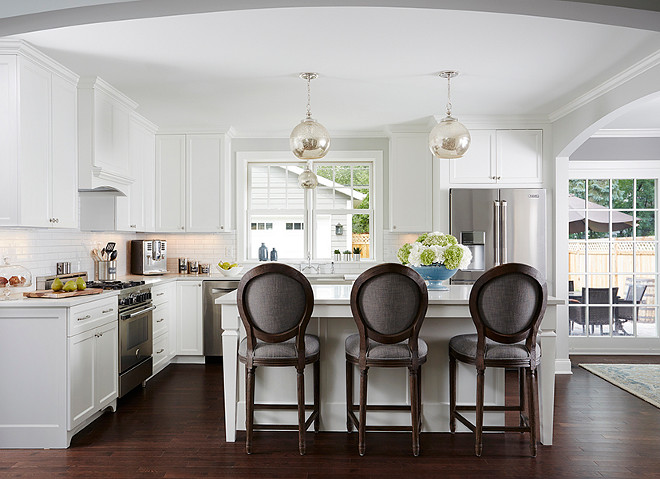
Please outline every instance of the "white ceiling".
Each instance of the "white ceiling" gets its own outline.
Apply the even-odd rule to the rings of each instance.
[[[226,128],[232,125],[239,135],[286,135],[305,114],[306,86],[297,76],[302,71],[319,71],[320,78],[312,82],[312,113],[331,132],[380,131],[387,125],[428,121],[431,115],[443,115],[447,84],[435,75],[443,69],[458,69],[462,74],[452,82],[453,113],[461,119],[494,115],[548,118],[553,112],[649,55],[660,50],[660,32],[557,19],[493,13],[424,9],[365,7],[316,7],[231,11],[133,20],[68,27],[18,35],[82,76],[98,75],[139,103],[139,111],[162,128]],[[660,127],[660,100],[641,110],[656,124],[647,127]],[[639,123],[640,115],[629,114],[631,121]]]

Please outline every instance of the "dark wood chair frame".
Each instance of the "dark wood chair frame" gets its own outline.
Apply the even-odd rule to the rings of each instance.
[[[358,431],[358,451],[362,457],[366,452],[365,436],[366,431],[411,431],[413,454],[418,457],[420,451],[419,438],[422,423],[421,404],[421,366],[427,359],[418,357],[418,337],[428,306],[428,294],[426,284],[419,274],[407,266],[391,263],[385,263],[371,268],[360,275],[354,283],[351,293],[351,309],[360,337],[360,347],[358,360],[346,354],[347,432],[352,432],[354,426]],[[364,284],[373,278],[386,273],[401,274],[410,278],[418,285],[420,292],[420,303],[413,322],[406,330],[394,335],[383,335],[369,328],[358,306],[357,299]],[[367,405],[367,388],[369,367],[408,367],[409,374],[411,405]],[[372,359],[367,357],[367,347],[369,338],[381,344],[394,344],[407,339],[411,354],[410,358],[397,360],[385,359]],[[411,415],[411,426],[366,426],[366,411],[409,411]],[[353,390],[353,365],[359,366],[360,374],[360,390],[359,405],[354,405]],[[359,420],[354,412],[358,410]]]
[[[638,284],[631,284],[628,288],[625,299],[619,299],[617,304],[624,306],[615,307],[614,314],[614,331],[612,332],[622,335],[631,335],[626,332],[622,324],[633,319],[632,309],[634,305],[642,304],[645,293],[648,286],[644,284],[636,283]],[[634,291],[634,299],[633,296],[633,289]]]
[[[246,331],[247,343],[247,353],[245,358],[238,359],[245,363],[246,375],[246,452],[251,455],[253,430],[299,430],[299,453],[305,455],[305,433],[313,422],[315,432],[319,432],[320,422],[320,353],[306,358],[304,337],[314,306],[313,291],[307,278],[300,272],[289,266],[279,263],[259,265],[250,270],[242,277],[237,290],[237,304],[239,313]],[[297,325],[289,330],[278,334],[270,334],[261,330],[254,325],[246,307],[244,295],[246,286],[256,277],[273,273],[278,273],[298,281],[303,287],[305,294],[305,307],[303,315]],[[297,404],[288,404],[254,403],[255,375],[258,366],[279,367],[295,367],[297,371]],[[255,357],[254,352],[258,339],[268,343],[278,343],[286,341],[294,337],[296,338],[297,357],[289,359]],[[298,424],[290,425],[254,424],[254,410],[298,410]],[[313,374],[314,382],[313,405],[305,405],[304,378],[305,365],[314,363]],[[305,410],[312,410],[310,417],[305,421]]]
[[[450,367],[450,432],[455,433],[457,419],[475,434],[475,455],[482,456],[482,433],[488,431],[530,433],[530,453],[535,458],[537,449],[536,422],[536,409],[538,402],[538,388],[536,370],[538,365],[536,360],[537,334],[547,306],[547,283],[539,272],[530,266],[516,263],[508,263],[489,270],[476,281],[472,288],[469,303],[470,312],[478,334],[476,358],[456,354],[450,349],[449,353]],[[487,327],[483,321],[477,305],[478,298],[484,285],[494,279],[512,273],[520,273],[533,278],[538,284],[538,293],[541,297],[528,328],[515,334],[500,334]],[[484,375],[486,367],[517,368],[519,381],[519,404],[515,406],[484,406]],[[457,360],[477,367],[477,378],[476,406],[456,405]],[[525,345],[529,353],[529,358],[517,360],[485,359],[486,338],[505,344],[511,344],[525,340]],[[520,426],[483,426],[483,411],[518,411],[520,415]],[[471,422],[458,411],[476,411],[476,425]],[[525,415],[525,403],[527,403],[527,415]]]

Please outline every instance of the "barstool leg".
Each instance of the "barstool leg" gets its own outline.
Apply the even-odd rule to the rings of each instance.
[[[316,416],[314,423],[314,432],[318,433],[320,429],[320,362],[318,359],[314,364],[314,409]]]
[[[517,371],[518,375],[519,387],[519,405],[520,409],[519,414],[519,426],[522,427],[524,426],[523,416],[525,409],[525,395],[526,397],[525,390],[526,374],[524,369],[518,367]]]
[[[412,433],[412,448],[414,456],[418,456],[420,451],[419,436],[419,396],[418,371],[417,369],[409,368],[410,387],[411,395],[411,411]]]
[[[476,410],[475,437],[475,456],[481,456],[483,447],[482,442],[483,419],[484,405],[484,370],[477,370],[477,387]]]
[[[298,419],[299,441],[299,449],[300,455],[305,455],[305,409],[304,386],[304,369],[299,369],[297,375],[297,385],[298,407]]]
[[[358,449],[360,456],[364,456],[366,449],[365,439],[366,423],[367,398],[368,368],[366,367],[360,370],[360,400],[359,413],[358,436]]]
[[[298,447],[301,457],[305,455],[305,369],[299,369],[298,372]]]
[[[455,434],[456,428],[456,385],[456,360],[450,353],[449,360],[450,390],[450,432]]]
[[[246,365],[246,453],[251,455],[252,451],[253,426],[254,420],[254,402],[255,372],[256,368],[248,368]]]
[[[353,396],[353,364],[346,360],[346,402],[347,410],[346,421],[347,432],[350,433],[353,431],[353,422],[351,418],[351,414],[353,410],[354,401]]]
[[[536,457],[537,449],[536,422],[536,406],[538,402],[537,393],[537,377],[535,369],[530,368],[528,371],[528,378],[527,382],[528,392],[530,436],[530,452],[532,457]]]

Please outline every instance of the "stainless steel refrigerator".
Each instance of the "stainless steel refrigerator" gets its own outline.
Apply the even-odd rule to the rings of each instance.
[[[473,255],[473,260],[467,269],[458,271],[451,280],[452,284],[471,284],[487,270],[500,264],[515,262],[529,264],[546,276],[546,189],[450,189],[450,233],[471,250]]]

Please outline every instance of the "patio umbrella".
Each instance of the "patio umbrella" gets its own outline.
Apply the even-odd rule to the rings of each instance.
[[[588,217],[588,229],[592,231],[601,232],[608,232],[609,228],[610,214],[612,223],[612,231],[619,231],[634,225],[634,220],[632,216],[619,211],[608,211],[607,208],[592,202],[586,201],[573,195],[569,195],[569,233],[577,233],[585,231],[585,212]]]

